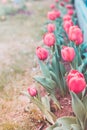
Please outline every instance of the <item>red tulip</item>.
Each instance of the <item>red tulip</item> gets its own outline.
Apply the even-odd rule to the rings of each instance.
[[[49,12],[48,12],[47,16],[49,20],[56,20],[56,18],[57,18],[54,10],[53,10]]]
[[[71,16],[67,14],[63,17],[63,21],[67,21],[71,20]]]
[[[31,94],[29,95],[33,97],[37,95],[37,90],[33,87],[29,87],[28,89],[28,93]]]
[[[64,0],[64,2],[69,2],[71,0]]]
[[[69,88],[69,90],[75,92],[77,94],[81,92],[85,89],[86,85],[86,84],[83,74],[79,72],[76,70],[71,70],[67,77],[67,81],[66,79],[67,83],[67,84]]]
[[[66,21],[63,23],[63,27],[67,34],[69,33],[69,28],[74,25],[73,24],[72,20],[68,20],[70,21]]]
[[[75,51],[73,47],[71,47],[63,46],[62,50],[61,51],[61,55],[64,61],[70,62],[73,61],[73,60],[75,56]]]
[[[37,57],[41,60],[43,60],[47,59],[48,55],[48,51],[44,48],[40,47],[37,47],[36,52]]]
[[[44,44],[48,46],[53,46],[54,45],[56,41],[54,33],[46,33],[43,40],[44,40]]]
[[[55,7],[55,4],[51,4],[50,7],[52,9],[56,8]]]
[[[54,11],[57,19],[58,18],[62,15],[61,14],[60,11],[56,9]]]
[[[72,9],[68,9],[68,13],[69,15],[73,15],[74,14],[74,10]]]
[[[62,6],[65,6],[64,2],[60,2],[61,7]]]
[[[55,29],[55,25],[50,23],[51,24],[48,24],[47,28],[48,32],[52,33],[50,32],[54,32]]]
[[[83,35],[81,29],[77,26],[72,26],[69,28],[69,32],[68,36],[71,41],[75,42],[76,45],[78,45],[82,44],[83,40]]]
[[[73,6],[71,4],[67,4],[66,7],[68,9],[73,9]]]
[[[59,0],[55,0],[56,3],[60,1]]]

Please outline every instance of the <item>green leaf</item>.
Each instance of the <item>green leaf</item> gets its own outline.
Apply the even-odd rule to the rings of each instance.
[[[44,109],[44,114],[47,119],[50,123],[54,124],[56,120],[56,116],[51,112]]]
[[[83,103],[85,107],[87,113],[87,96],[85,96],[82,100]]]
[[[42,61],[41,61],[38,59],[39,64],[42,72],[44,76],[45,77],[51,78],[50,77],[50,73],[48,68],[46,64]]]
[[[64,130],[70,130],[70,128],[71,124],[75,124],[76,122],[76,118],[71,116],[70,117],[68,116],[64,116],[66,117],[62,117],[60,118],[56,121],[60,127],[64,128]]]
[[[65,75],[66,71],[63,63],[59,62],[60,66],[60,68],[62,75]]]
[[[83,55],[86,59],[87,56],[87,52],[84,52]]]
[[[59,101],[56,99],[55,94],[51,94],[50,96],[51,98],[57,106],[60,110],[61,108]]]
[[[84,63],[83,63],[78,67],[78,71],[82,73],[84,67]]]
[[[79,120],[82,127],[83,129],[83,126],[86,114],[86,110],[82,102],[75,93],[71,92],[72,102],[72,107],[74,112],[76,116]]]
[[[82,130],[80,126],[77,124],[72,124],[71,126],[71,130]]]
[[[60,72],[61,78],[60,78],[62,90],[63,90],[63,93],[66,93],[67,88],[66,83],[64,77],[66,72],[64,67],[63,63],[59,62],[60,68]]]
[[[52,93],[56,86],[56,84],[52,79],[43,77],[42,77],[37,76],[33,78],[38,82],[50,93]]]
[[[71,116],[64,116],[66,117],[62,117],[58,119],[57,120],[54,125],[51,126],[46,129],[47,130],[72,130],[70,129],[72,124],[76,124],[76,118]]]
[[[55,74],[54,72],[50,71],[50,73],[52,80],[56,82],[56,86],[59,87],[59,84],[58,79]]]
[[[50,101],[48,96],[47,95],[41,98],[42,102],[42,104],[46,107],[49,112],[50,110]]]
[[[58,62],[60,62],[56,59],[55,54],[52,59],[52,69],[55,73],[57,78],[58,76],[59,78],[59,66]]]
[[[81,43],[81,52],[84,53],[84,51],[85,51],[87,47],[87,43],[85,41],[82,45]]]

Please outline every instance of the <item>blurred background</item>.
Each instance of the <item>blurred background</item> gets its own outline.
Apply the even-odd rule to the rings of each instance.
[[[49,9],[49,5],[54,1],[50,0],[0,0],[0,130],[35,130],[36,127],[30,119],[28,114],[25,113],[24,110],[28,103],[28,99],[25,97],[20,95],[20,92],[24,90],[26,91],[29,85],[30,85],[34,82],[32,78],[38,71],[37,63],[36,61],[35,50],[37,46],[42,44],[42,35],[44,31],[44,25],[47,19],[47,12]],[[42,116],[41,118],[37,116],[38,117],[32,116],[35,117],[37,122],[40,118],[42,121]],[[34,110],[34,111],[33,115],[37,115],[37,110]]]

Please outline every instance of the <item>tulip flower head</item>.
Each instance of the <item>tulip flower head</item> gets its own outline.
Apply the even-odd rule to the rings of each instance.
[[[65,6],[64,2],[60,2],[60,6],[63,6],[61,7]]]
[[[71,0],[64,0],[64,2],[69,2]]]
[[[71,62],[74,60],[75,55],[75,51],[73,47],[71,47],[63,46],[61,50],[61,55],[64,61]]]
[[[41,60],[46,60],[48,56],[48,52],[45,48],[39,47],[37,47],[36,52],[37,57]]]
[[[74,14],[74,10],[72,9],[68,9],[68,13],[67,11],[68,15],[72,16]]]
[[[57,16],[56,18],[56,14],[54,10],[50,11],[49,11],[47,15],[48,19],[51,20],[56,20]]]
[[[84,75],[76,70],[71,70],[68,75],[67,78],[67,80],[66,80],[69,90],[75,92],[77,94],[81,92],[85,89],[86,85],[86,81],[85,80]]]
[[[52,9],[56,8],[55,7],[55,4],[51,4],[50,7]]]
[[[51,33],[55,31],[55,25],[50,23],[49,25],[48,23],[47,29],[49,33]]]
[[[67,14],[63,17],[63,21],[67,21],[71,20],[71,16]]]
[[[71,26],[69,29],[69,31],[68,36],[71,41],[75,42],[76,45],[78,45],[82,44],[83,40],[83,35],[81,29],[77,26]]]
[[[54,45],[56,41],[54,33],[46,33],[43,39],[44,40],[44,44],[50,47]]]
[[[29,87],[28,90],[29,95],[33,97],[37,95],[37,91],[35,87]]]
[[[66,7],[68,9],[73,9],[73,6],[71,4],[67,4]]]
[[[60,2],[58,1],[60,0],[55,0],[56,3]]]
[[[55,9],[54,11],[57,19],[58,18],[61,16],[61,12],[59,10]]]
[[[68,34],[69,32],[69,28],[74,25],[73,24],[72,20],[68,20],[70,21],[66,21],[63,23],[63,27],[66,33]]]

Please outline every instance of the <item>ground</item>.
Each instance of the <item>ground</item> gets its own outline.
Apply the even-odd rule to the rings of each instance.
[[[26,111],[26,107],[27,107],[29,103],[29,99],[21,94],[21,91],[27,91],[28,86],[32,85],[30,84],[35,84],[35,81],[33,80],[33,76],[39,72],[39,70],[35,54],[35,50],[38,45],[42,45],[43,44],[42,39],[42,35],[44,31],[44,25],[47,19],[47,12],[49,9],[50,3],[52,3],[52,0],[40,0],[36,1],[31,1],[27,3],[26,3],[30,13],[28,15],[26,14],[19,14],[7,16],[5,21],[1,20],[0,23],[0,130],[42,130],[42,126],[44,129],[45,123],[41,113],[39,111],[36,107],[31,104],[30,103],[30,108],[29,112]],[[66,106],[70,105],[69,98],[67,97],[61,102],[62,104],[62,110],[63,108],[63,104],[66,103],[65,106]],[[63,111],[62,112],[61,110],[60,115],[62,115]],[[70,107],[70,111],[71,113],[71,109]],[[67,107],[66,110],[67,112]],[[68,99],[68,103],[67,102]]]

